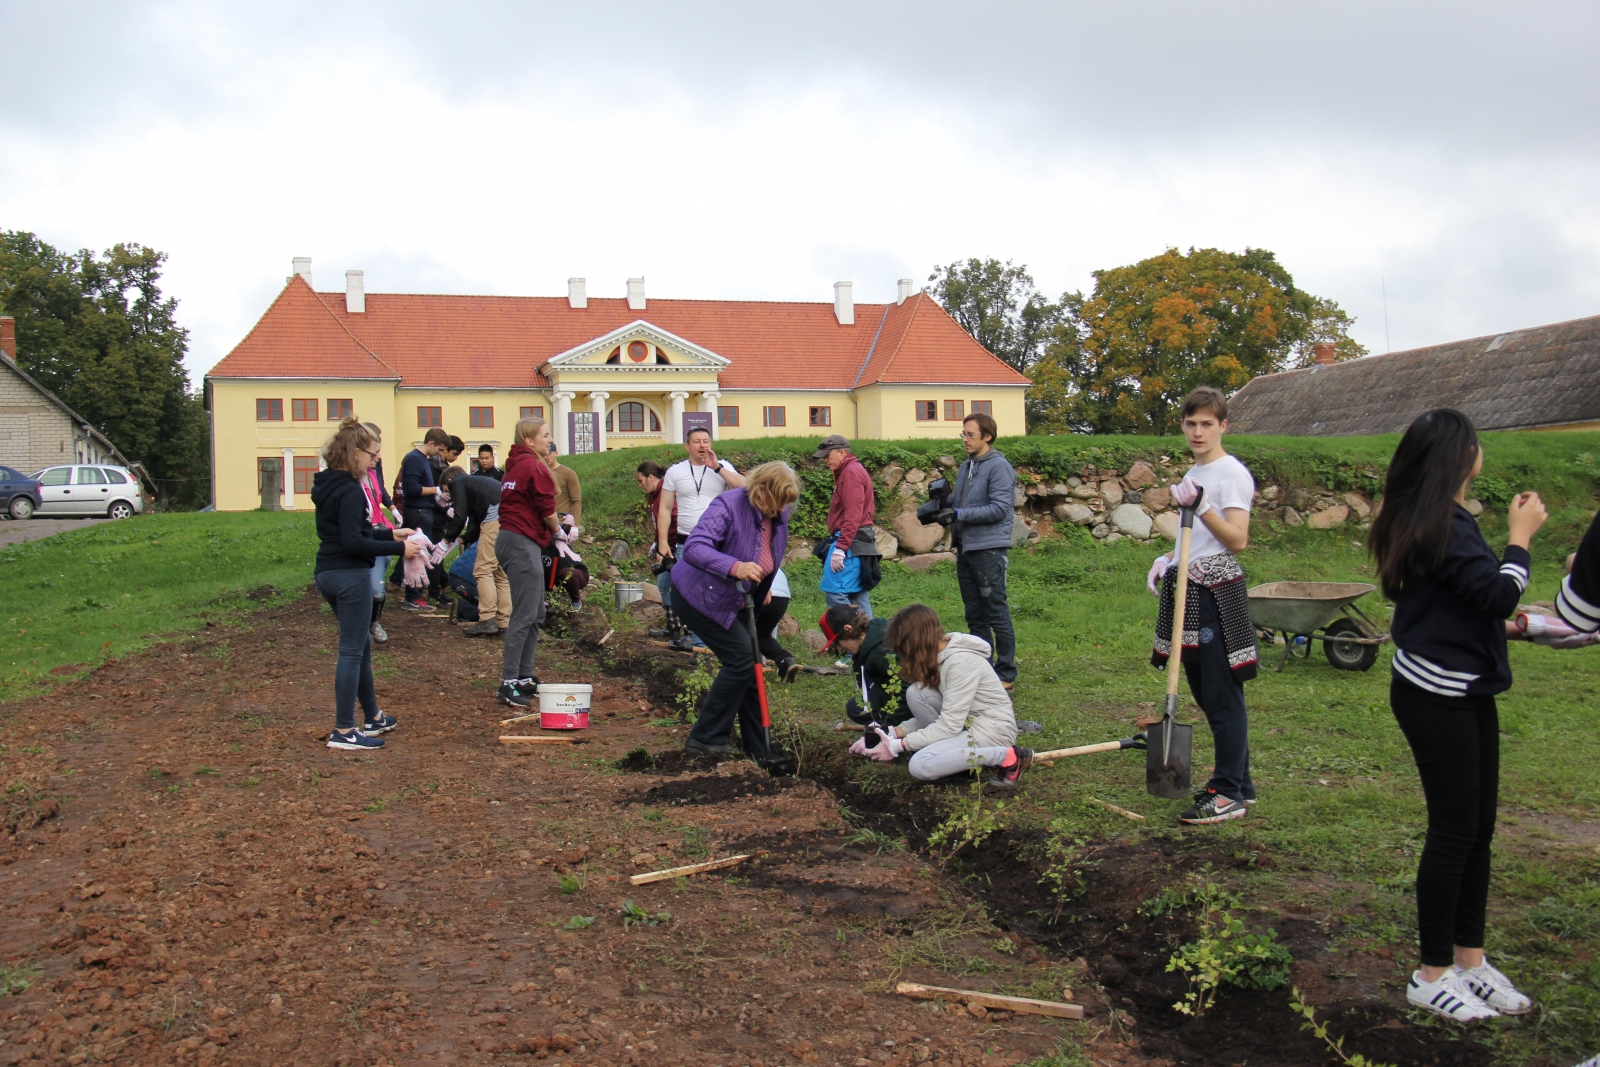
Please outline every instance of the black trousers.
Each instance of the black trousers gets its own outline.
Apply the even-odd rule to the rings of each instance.
[[[1428,692],[1394,675],[1390,691],[1391,708],[1413,752],[1422,783],[1428,814],[1428,826],[1416,882],[1419,935],[1422,965],[1439,967],[1453,964],[1453,947],[1483,948],[1491,864],[1491,844],[1495,828],[1498,796],[1499,742],[1497,706],[1494,696],[1446,697]]]
[[[754,759],[764,762],[769,755],[761,722],[760,704],[755,675],[756,666],[754,644],[746,623],[747,613],[741,612],[732,625],[725,628],[696,609],[681,592],[674,589],[672,598],[677,616],[716,654],[721,667],[707,694],[690,735],[693,740],[710,745],[728,745],[730,741],[735,720],[739,722],[742,748]]]
[[[758,608],[757,627],[760,638],[760,647],[763,658],[776,664],[782,663],[794,657],[779,643],[776,632],[776,628],[786,612],[790,598],[774,596],[768,603]]]
[[[1199,610],[1199,643],[1197,648],[1184,648],[1182,660],[1191,695],[1206,715],[1213,739],[1215,767],[1207,787],[1233,800],[1241,800],[1255,795],[1249,767],[1248,721],[1243,686],[1230,667],[1223,639],[1220,613],[1214,594],[1204,586],[1190,582],[1187,595],[1196,599]]]

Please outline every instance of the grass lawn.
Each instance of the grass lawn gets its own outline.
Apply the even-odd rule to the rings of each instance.
[[[12,699],[82,674],[105,661],[212,621],[221,623],[236,612],[268,601],[252,601],[245,594],[267,585],[296,597],[311,579],[316,546],[311,513],[181,513],[140,516],[0,549],[0,666],[0,699]]]

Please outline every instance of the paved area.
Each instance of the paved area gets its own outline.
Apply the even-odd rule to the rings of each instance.
[[[101,517],[88,518],[39,518],[24,520],[6,520],[0,523],[0,547],[41,539],[59,533],[95,525],[113,520]]]

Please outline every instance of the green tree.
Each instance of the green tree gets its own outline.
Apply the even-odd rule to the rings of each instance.
[[[1030,395],[1030,431],[1167,434],[1177,432],[1177,412],[1184,396],[1196,386],[1212,385],[1231,393],[1255,376],[1305,364],[1317,342],[1333,343],[1337,357],[1353,358],[1365,352],[1347,333],[1353,321],[1336,303],[1296,289],[1291,275],[1268,250],[1250,249],[1238,254],[1215,249],[1170,250],[1127,267],[1096,271],[1094,293],[1087,298],[1074,292],[1065,295],[1044,354],[1032,371],[1036,384]]]
[[[1058,316],[1058,309],[1040,294],[1026,267],[992,259],[971,258],[935,268],[929,277],[934,298],[970,334],[989,351],[1020,372],[1027,373],[1040,356]]]
[[[157,480],[164,503],[194,506],[208,497],[209,454],[205,415],[182,362],[187,346],[187,331],[176,323],[177,300],[163,296],[159,284],[164,254],[136,244],[119,244],[99,255],[87,249],[67,255],[27,232],[0,232],[0,308],[17,319],[18,364],[103,433],[130,459],[143,463]]]

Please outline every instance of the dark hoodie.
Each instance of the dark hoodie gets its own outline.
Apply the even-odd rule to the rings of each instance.
[[[888,689],[891,678],[891,668],[886,637],[889,619],[880,617],[871,619],[863,636],[862,646],[852,655],[853,680],[858,699],[864,676],[871,710],[879,715],[890,714],[889,721],[897,723],[909,717],[904,708],[903,701],[896,701]]]
[[[543,547],[552,544],[552,532],[545,519],[555,513],[555,488],[551,472],[543,459],[538,457],[529,446],[519,441],[509,449],[504,480],[501,484],[499,520],[502,530],[509,530],[530,538]]]
[[[367,498],[359,482],[346,471],[330,468],[318,472],[314,477],[311,498],[316,508],[316,525],[319,541],[314,573],[336,570],[370,569],[376,557],[402,554],[404,544],[393,539],[391,530],[384,528],[375,529],[369,521]]]

